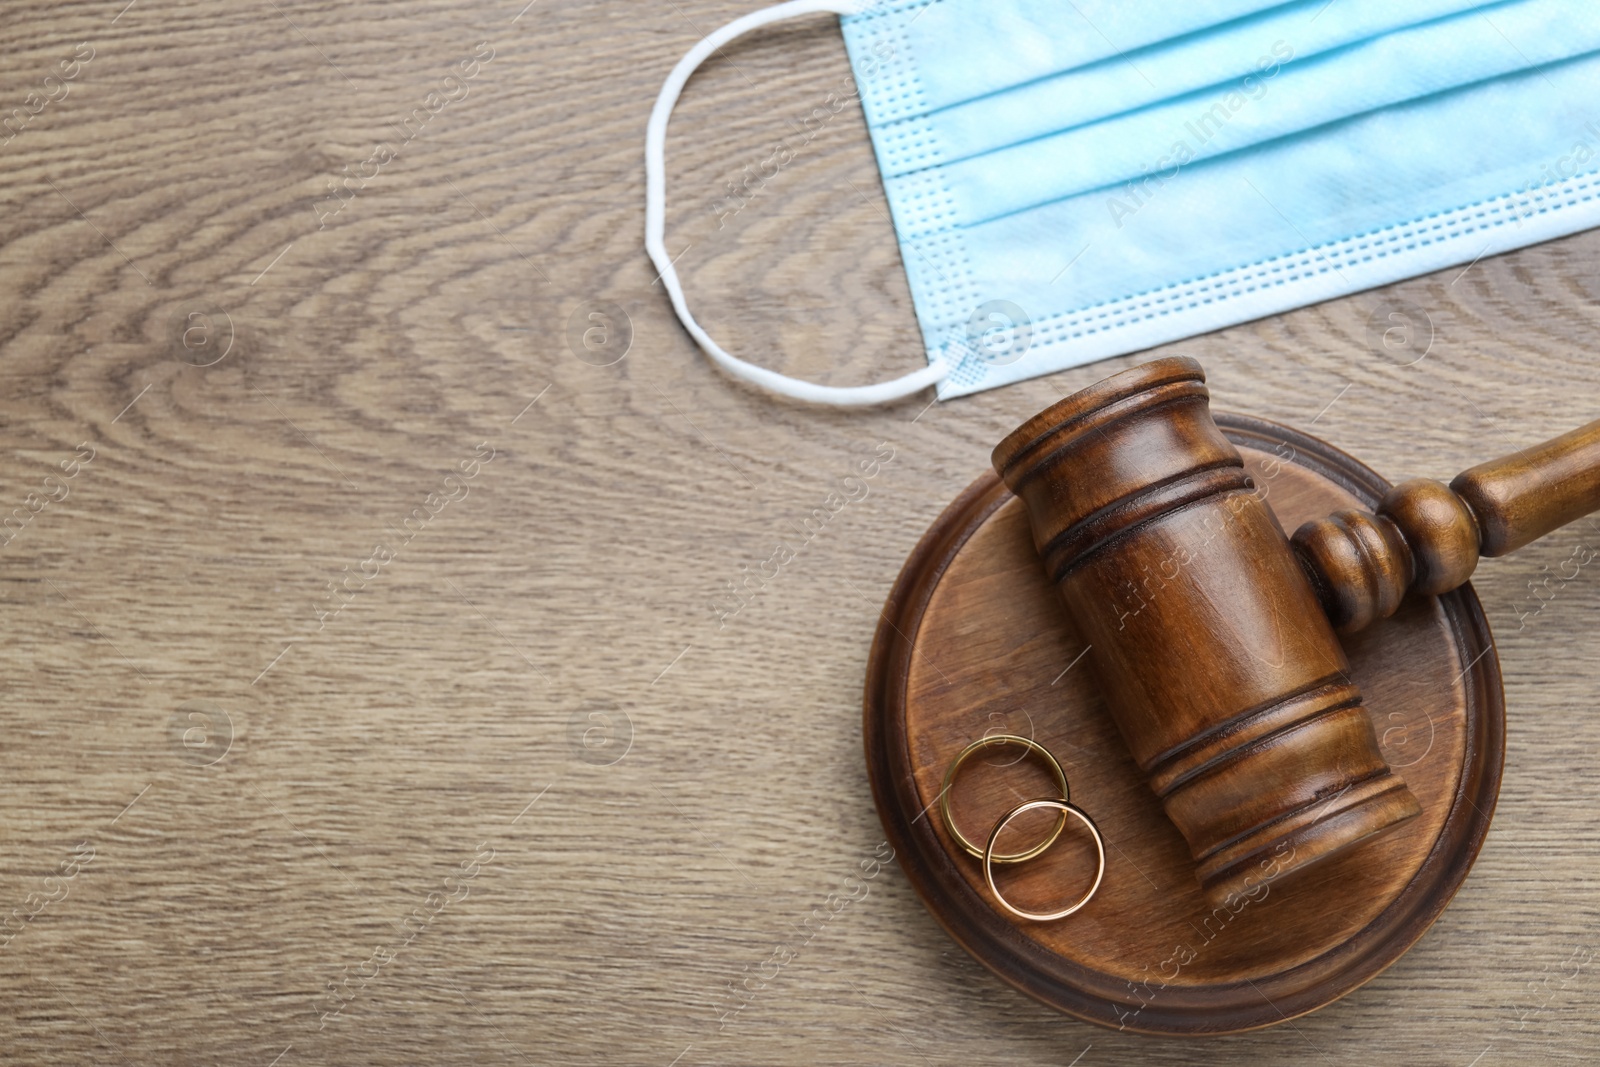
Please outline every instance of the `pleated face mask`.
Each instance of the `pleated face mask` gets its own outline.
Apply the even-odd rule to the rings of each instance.
[[[800,0],[753,14],[707,37],[675,70],[658,101],[650,129],[647,244],[685,326],[727,371],[786,395],[827,403],[880,403],[937,383],[940,399],[954,397],[1168,342],[1600,225],[1600,4],[1589,0],[1316,0],[1277,4],[1252,0],[886,0],[874,5]],[[692,69],[723,42],[764,23],[819,10],[838,13],[892,212],[929,366],[896,381],[852,389],[817,387],[752,366],[722,351],[691,317],[663,242],[665,126],[672,105]]]

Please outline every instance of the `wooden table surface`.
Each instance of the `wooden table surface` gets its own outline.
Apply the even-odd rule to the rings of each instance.
[[[691,347],[642,252],[644,124],[660,80],[701,34],[749,9],[745,0],[321,3],[310,0],[69,0],[13,7],[0,25],[0,105],[25,113],[0,149],[0,542],[5,638],[0,663],[0,892],[0,1058],[12,1063],[1063,1064],[1481,1064],[1591,1061],[1600,1031],[1600,718],[1595,711],[1600,565],[1567,577],[1600,533],[1589,521],[1481,571],[1477,586],[1500,642],[1511,723],[1501,808],[1475,871],[1437,926],[1393,969],[1347,999],[1290,1025],[1228,1039],[1176,1042],[1101,1031],[1045,1010],[994,979],[943,934],[891,863],[821,929],[800,927],[881,844],[861,753],[860,688],[879,605],[915,540],[1015,424],[1056,398],[1134,362],[1123,358],[952,403],[839,413],[789,406],[730,383]],[[1600,334],[1600,234],[1590,233],[1167,347],[1206,364],[1217,405],[1307,427],[1391,476],[1445,475],[1595,417],[1594,341]],[[904,276],[859,108],[851,101],[738,214],[719,220],[718,199],[851,77],[836,27],[818,16],[733,46],[695,79],[673,125],[669,241],[704,323],[730,348],[790,373],[850,385],[913,369],[922,360]],[[863,458],[893,456],[841,511],[827,503]],[[743,602],[726,597],[788,540],[797,553]],[[819,507],[832,517],[808,542],[795,529]]]

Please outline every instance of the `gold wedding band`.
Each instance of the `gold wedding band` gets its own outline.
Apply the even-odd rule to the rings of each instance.
[[[946,827],[952,836],[969,855],[989,863],[1008,864],[1022,862],[1040,855],[1052,845],[1067,825],[1068,815],[1063,810],[1046,840],[1022,853],[992,854],[993,836],[987,850],[971,842],[956,825],[951,813],[949,797],[954,780],[961,766],[978,751],[993,746],[1013,745],[1021,747],[1045,760],[1061,791],[1061,804],[1070,801],[1070,792],[1066,776],[1059,763],[1049,751],[1032,739],[1012,734],[997,734],[983,737],[965,747],[950,765],[944,778],[939,800],[941,814]],[[1013,811],[1006,819],[1019,813]]]
[[[1070,916],[1088,904],[1098,890],[1106,869],[1104,842],[1099,830],[1088,814],[1065,800],[1042,799],[1026,802],[1013,809],[998,821],[989,836],[983,854],[984,876],[989,889],[997,902],[1014,915],[1030,921],[1047,922]],[[1005,899],[995,884],[993,866],[1001,857],[994,855],[994,847],[999,836],[1012,819],[1025,812],[1044,808],[1052,808],[1060,811],[1062,823],[1069,814],[1079,819],[1089,830],[1094,840],[1097,852],[1097,869],[1093,884],[1079,900],[1065,909],[1048,913],[1029,912],[1018,908]],[[1047,845],[1055,840],[1060,828],[1053,835]]]

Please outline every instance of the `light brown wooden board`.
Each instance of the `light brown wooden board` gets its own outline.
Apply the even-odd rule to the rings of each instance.
[[[85,40],[96,50],[71,91],[0,151],[0,487],[8,513],[85,440],[98,455],[1,555],[0,902],[18,908],[83,840],[96,859],[0,955],[0,1057],[25,1064],[519,1061],[585,1063],[990,1063],[1093,1064],[1372,1063],[1581,1062],[1599,1040],[1600,863],[1595,566],[1564,582],[1561,563],[1600,534],[1586,523],[1480,570],[1474,581],[1499,640],[1510,719],[1505,787],[1484,855],[1441,923],[1390,972],[1330,1009],[1267,1033],[1196,1043],[1103,1034],[1000,984],[947,938],[893,868],[809,939],[795,931],[883,840],[860,756],[859,691],[879,605],[923,529],[983,469],[999,437],[1053,400],[1133,362],[1123,358],[946,405],[841,413],[789,408],[728,383],[677,327],[643,250],[643,125],[662,78],[702,34],[752,5],[688,0],[510,4],[74,2],[10,7],[0,25],[0,101],[14,107]],[[1600,235],[1586,234],[1165,348],[1203,360],[1219,405],[1306,427],[1392,477],[1445,475],[1593,418]],[[733,45],[692,83],[671,129],[669,240],[702,321],[731,349],[790,373],[851,385],[921,365],[916,323],[859,108],[844,108],[750,206],[720,226],[711,200],[851,77],[837,30],[821,16]],[[315,629],[324,592],[484,440],[499,451],[474,485],[325,630]],[[496,59],[324,230],[312,206],[482,40]],[[896,458],[724,629],[710,601],[776,548],[881,441]],[[396,938],[396,926],[487,840],[497,857],[336,1020],[317,1032],[316,996]],[[201,305],[230,313],[239,348],[207,370],[176,360],[168,323]],[[209,769],[186,763],[173,716],[191,699],[225,705],[236,733],[227,757]],[[573,355],[566,329],[601,300],[631,317],[632,350],[603,369]],[[1379,355],[1368,332],[1403,300],[1432,318],[1432,348]],[[594,710],[626,713],[633,745],[620,763],[578,746]]]

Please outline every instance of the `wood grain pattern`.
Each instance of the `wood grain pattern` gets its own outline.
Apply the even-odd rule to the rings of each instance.
[[[914,542],[1019,420],[1141,355],[951,403],[839,414],[784,406],[725,381],[677,328],[643,251],[643,125],[661,79],[704,32],[749,10],[740,0],[471,4],[70,0],[12,7],[0,26],[0,105],[9,113],[89,43],[94,58],[0,150],[0,513],[11,513],[87,441],[96,454],[0,553],[5,628],[0,721],[0,913],[47,904],[0,952],[0,1056],[14,1063],[797,1063],[1065,1063],[1096,1064],[1368,1063],[1583,1062],[1600,1037],[1596,920],[1600,907],[1595,566],[1572,567],[1600,538],[1586,521],[1476,572],[1505,670],[1509,737],[1502,799],[1479,865],[1440,922],[1396,967],[1329,1010],[1261,1034],[1197,1043],[1104,1034],[1041,1007],[990,977],[936,926],[892,863],[843,911],[827,904],[883,841],[860,752],[859,691],[878,608]],[[1590,233],[1167,347],[1203,361],[1219,405],[1306,427],[1394,478],[1451,473],[1591,419],[1600,305],[1600,235]],[[821,16],[750,37],[698,74],[672,124],[668,239],[703,322],[730,349],[792,374],[852,385],[919,365],[916,325],[859,108],[843,109],[745,209],[719,224],[714,200],[850,75],[837,29]],[[495,56],[324,228],[315,209],[483,41]],[[570,347],[568,326],[606,303],[628,316],[626,358]],[[234,349],[207,368],[174,327],[195,310],[233,326]],[[360,574],[380,543],[397,551],[325,626],[330,584]],[[496,450],[462,497],[443,481],[484,442]],[[402,547],[406,519],[433,494],[457,496]],[[842,483],[887,442],[894,456],[861,491]],[[772,578],[758,576],[783,541],[797,552]]]

